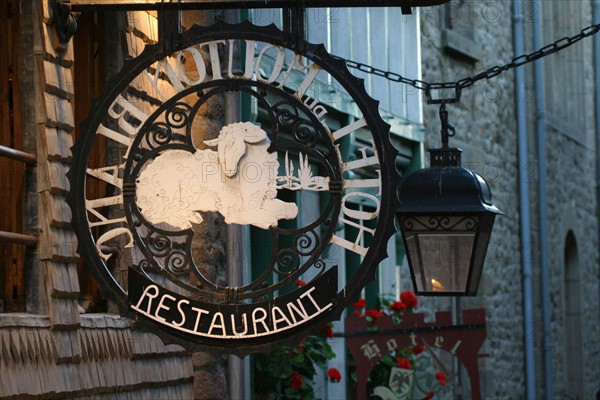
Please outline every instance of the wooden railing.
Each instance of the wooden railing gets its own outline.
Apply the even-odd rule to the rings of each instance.
[[[18,161],[24,162],[27,166],[35,166],[37,159],[34,154],[30,153],[4,146],[0,146],[0,157],[3,157]]]
[[[32,235],[23,234],[3,231],[0,231],[0,240],[4,241],[8,243],[21,244],[31,247],[36,247],[38,240],[36,236]]]

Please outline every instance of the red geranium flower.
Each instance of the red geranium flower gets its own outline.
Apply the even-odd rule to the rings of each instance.
[[[425,350],[425,346],[423,345],[414,345],[412,349],[414,354],[417,355],[421,353]]]
[[[370,309],[365,312],[365,316],[369,318],[370,319],[369,324],[370,326],[374,326],[376,323],[377,319],[384,316],[386,314],[384,314],[378,310],[374,309]]]
[[[320,333],[321,335],[327,338],[331,338],[335,335],[334,334],[332,327],[328,324],[326,324],[321,328]]]
[[[445,386],[447,382],[446,379],[445,375],[441,372],[439,372],[435,374],[435,376],[438,380],[441,386]]]
[[[301,388],[303,383],[302,378],[297,370],[293,370],[290,379],[290,387],[293,389],[299,389]]]
[[[406,358],[402,357],[399,357],[397,360],[397,366],[400,368],[406,369],[410,369],[412,366],[412,365],[411,361]]]
[[[364,298],[360,298],[357,302],[353,303],[353,306],[358,309],[362,309],[366,306],[366,302]]]
[[[418,299],[412,291],[404,291],[406,292],[402,292],[400,296],[400,300],[408,307],[413,308],[417,307],[418,303]]]
[[[356,317],[362,317],[362,315],[361,311],[357,310],[354,310],[352,314]]]
[[[381,311],[374,309],[370,309],[365,312],[365,316],[375,319],[379,318],[385,315]]]
[[[329,377],[330,381],[336,383],[341,381],[341,375],[339,371],[335,368],[329,368],[327,372],[327,376]]]
[[[403,302],[399,301],[395,301],[390,305],[391,310],[399,312],[405,312],[406,310],[406,306]]]
[[[305,282],[302,280],[298,279],[295,281],[295,285],[299,287],[301,287],[306,286],[306,282]]]
[[[421,400],[428,400],[432,399],[435,393],[432,391],[428,392],[427,395]]]
[[[298,351],[299,352],[303,352],[304,350],[304,349],[300,344],[296,344],[295,347]]]

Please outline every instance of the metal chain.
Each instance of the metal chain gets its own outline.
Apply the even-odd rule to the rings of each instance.
[[[416,79],[410,79],[391,71],[387,71],[362,63],[350,60],[346,60],[335,55],[334,58],[344,61],[348,67],[370,74],[382,77],[390,81],[406,84],[425,92],[428,104],[456,103],[460,100],[462,89],[472,86],[478,81],[485,79],[490,79],[504,72],[538,60],[544,57],[562,50],[578,42],[583,39],[593,35],[600,31],[600,24],[594,24],[583,29],[577,34],[570,37],[564,37],[531,53],[515,57],[508,63],[501,66],[495,66],[488,69],[473,76],[461,79],[455,82],[439,82],[431,83]],[[450,89],[454,90],[454,96],[449,98],[433,99],[431,95],[432,90],[443,90]]]

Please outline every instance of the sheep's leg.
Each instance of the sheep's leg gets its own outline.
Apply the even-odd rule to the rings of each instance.
[[[264,229],[268,229],[272,226],[277,226],[278,220],[275,215],[271,212],[266,210],[260,209],[255,209],[250,211],[240,211],[227,217],[225,220],[228,223],[233,223],[243,225],[253,225],[260,228]]]
[[[296,204],[287,202],[277,199],[267,199],[263,202],[262,209],[267,210],[271,213],[274,214],[277,220],[282,219],[292,219],[296,217],[298,213],[298,209]]]
[[[296,217],[298,213],[297,205],[293,203],[289,203],[276,199],[269,199],[264,202],[262,207],[250,210],[240,211],[226,215],[225,222],[229,224],[252,225],[264,229],[268,229],[272,226],[277,226],[279,219],[292,219]]]

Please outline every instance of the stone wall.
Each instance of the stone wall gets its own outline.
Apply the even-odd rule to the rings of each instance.
[[[600,332],[599,312],[600,306],[598,298],[599,289],[598,276],[598,222],[596,212],[595,171],[596,152],[572,140],[568,136],[550,128],[548,132],[548,165],[549,177],[548,182],[550,270],[551,280],[553,357],[554,367],[554,393],[561,397],[569,395],[569,385],[567,372],[571,366],[567,362],[567,353],[575,351],[567,345],[571,339],[567,335],[578,334],[576,341],[580,342],[578,350],[582,374],[580,382],[583,386],[584,398],[592,398],[598,386],[600,340],[598,335],[592,332]],[[578,260],[578,292],[567,294],[567,269],[565,265],[565,252],[567,233],[572,232],[576,240]],[[580,310],[570,310],[567,304],[567,295],[579,297]],[[574,331],[568,325],[574,320],[567,320],[567,314],[574,312],[578,314],[580,327]],[[541,368],[541,357],[537,361]]]
[[[526,106],[528,118],[529,152],[525,176],[518,176],[516,117],[514,72],[506,72],[488,81],[482,80],[464,92],[460,104],[448,106],[450,123],[455,125],[457,133],[449,142],[464,150],[463,165],[481,174],[490,183],[495,203],[506,215],[497,217],[483,274],[479,296],[462,300],[462,308],[485,307],[487,312],[488,338],[482,352],[489,355],[481,359],[483,398],[492,399],[525,397],[525,370],[524,341],[534,341],[537,397],[544,397],[544,371],[543,358],[544,338],[541,302],[538,201],[539,172],[537,166],[535,126],[535,92],[531,66],[526,66]],[[568,231],[575,234],[579,262],[578,283],[581,293],[581,329],[577,340],[582,350],[582,398],[591,398],[597,389],[599,339],[593,332],[599,332],[598,224],[595,173],[597,154],[592,144],[596,133],[593,118],[593,56],[591,39],[580,43],[585,61],[581,79],[585,80],[586,94],[575,99],[563,92],[564,102],[582,102],[579,108],[585,122],[583,137],[593,140],[577,140],[569,130],[548,124],[546,133],[549,263],[551,280],[553,355],[553,396],[559,398],[577,395],[568,391],[567,342],[565,284],[565,242]],[[444,15],[443,8],[421,10],[423,77],[425,81],[455,81],[475,74],[495,65],[501,65],[513,59],[511,5],[509,1],[490,2],[463,2],[462,6],[452,4]],[[532,237],[525,240],[532,254],[534,322],[532,326],[523,327],[523,308],[519,197],[519,178],[529,183]],[[439,147],[439,120],[436,106],[425,106],[426,146]],[[543,16],[540,10],[532,9],[532,3],[526,3],[523,10],[526,51],[532,51],[532,21]],[[582,4],[585,19],[572,23],[572,34],[576,33],[591,22],[591,1]],[[459,49],[446,39],[448,26],[457,33],[468,37]],[[424,308],[448,309],[450,301],[423,299]],[[544,60],[545,69],[553,62],[568,62],[568,55],[559,53]],[[557,82],[546,77],[546,97]],[[546,38],[544,43],[553,41],[557,38]]]
[[[557,121],[548,117],[546,136],[547,140],[548,178],[549,262],[551,282],[554,396],[592,398],[600,386],[597,377],[600,372],[600,336],[591,332],[600,332],[600,288],[598,226],[598,199],[596,170],[598,161],[598,153],[594,143],[598,134],[595,126],[594,101],[595,81],[593,69],[593,40],[589,38],[561,54],[548,57],[544,64],[545,70],[556,70],[557,74],[546,77],[546,99],[550,98],[553,86],[564,104],[573,103],[569,117]],[[557,31],[558,37],[575,35],[584,27],[592,24],[592,1],[577,3],[567,21],[563,22],[565,32]],[[567,235],[570,231],[575,236],[577,261],[575,265],[569,265],[566,259]],[[579,74],[561,72],[573,65],[573,60],[577,62]],[[566,3],[557,1],[553,6],[560,19],[564,13],[558,7]],[[564,76],[569,85],[561,85],[556,76]],[[542,13],[544,23],[550,24],[548,16]],[[567,363],[569,357],[575,357],[575,365]],[[542,359],[538,364],[542,368]]]

